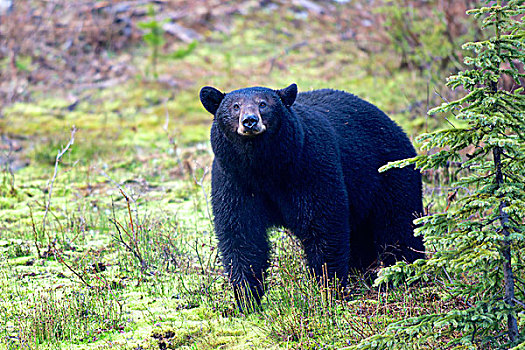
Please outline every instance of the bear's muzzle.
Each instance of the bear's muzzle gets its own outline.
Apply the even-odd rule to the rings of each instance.
[[[237,129],[237,133],[242,136],[254,136],[262,133],[266,130],[266,126],[262,122],[261,118],[254,114],[245,114],[240,117],[239,124]]]

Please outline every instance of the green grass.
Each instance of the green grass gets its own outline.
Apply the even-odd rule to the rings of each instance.
[[[271,235],[275,251],[268,279],[269,291],[259,312],[243,316],[236,310],[231,289],[221,271],[208,203],[211,158],[209,133],[212,117],[199,105],[198,92],[202,85],[212,85],[226,91],[249,85],[261,85],[279,88],[295,81],[301,90],[328,87],[350,91],[372,102],[390,114],[412,136],[444,122],[425,118],[426,102],[409,109],[415,102],[427,101],[426,80],[410,72],[390,71],[384,67],[389,57],[366,58],[347,42],[322,41],[318,32],[335,36],[338,28],[292,17],[296,26],[288,26],[290,18],[260,12],[255,21],[236,16],[230,35],[213,33],[189,55],[180,60],[160,59],[157,68],[160,78],[167,76],[181,83],[178,89],[140,75],[123,85],[103,90],[89,90],[78,93],[79,102],[72,112],[66,108],[72,104],[58,91],[34,97],[33,101],[4,107],[0,130],[20,144],[22,149],[10,156],[29,165],[14,172],[14,187],[9,169],[5,168],[0,175],[0,344],[9,349],[28,348],[194,349],[293,348],[297,349],[346,348],[382,330],[390,322],[449,306],[432,297],[437,292],[419,287],[378,292],[358,276],[351,282],[351,298],[346,302],[319,287],[309,275],[298,243],[279,229]],[[78,129],[73,147],[62,157],[52,194],[45,232],[42,225],[57,153],[67,144],[73,125]],[[134,48],[134,63],[142,73],[148,60],[146,48]],[[440,207],[446,204],[434,194],[431,199]],[[307,42],[304,46],[293,47],[294,43]],[[128,203],[121,189],[130,197]]]

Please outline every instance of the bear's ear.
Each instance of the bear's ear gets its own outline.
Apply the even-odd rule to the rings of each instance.
[[[225,95],[225,94],[218,90],[209,86],[205,86],[200,91],[200,99],[202,104],[209,113],[215,115],[216,112]]]
[[[280,90],[276,90],[277,93],[286,107],[291,107],[295,101],[295,100],[297,96],[297,86],[294,82],[291,85],[285,88]]]

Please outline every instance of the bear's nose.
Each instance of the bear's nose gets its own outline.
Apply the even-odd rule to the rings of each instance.
[[[243,126],[247,129],[252,130],[258,123],[258,117],[252,114],[250,115],[246,115],[242,117],[241,122]]]

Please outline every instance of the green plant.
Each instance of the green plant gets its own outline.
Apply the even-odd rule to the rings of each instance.
[[[17,344],[22,347],[35,348],[48,344],[56,344],[63,341],[68,341],[78,343],[87,343],[95,341],[99,338],[101,333],[113,330],[121,330],[125,325],[120,298],[113,290],[80,289],[63,292],[54,290],[37,292],[24,299],[14,299],[8,304],[2,299],[2,317],[5,323],[0,335],[11,344],[15,349]]]
[[[153,19],[149,21],[140,22],[136,25],[141,29],[145,30],[146,32],[143,36],[143,40],[151,48],[150,59],[150,63],[152,70],[153,77],[156,79],[158,78],[157,66],[159,58],[170,58],[176,60],[180,60],[191,54],[197,48],[197,41],[193,41],[187,45],[169,54],[163,55],[160,53],[160,49],[165,43],[164,35],[165,31],[162,25],[169,20],[159,21],[155,20],[155,11],[152,5],[148,7],[148,16]],[[150,70],[146,70],[147,75]]]
[[[163,37],[164,33],[164,29],[162,27],[163,23],[158,21],[154,19],[155,13],[154,7],[150,5],[148,9],[148,16],[153,18],[149,21],[140,22],[136,25],[141,29],[147,30],[143,37],[143,39],[150,48],[151,50],[150,59],[150,63],[153,71],[153,75],[156,79],[158,77],[157,70],[157,63],[159,56],[159,49],[164,45],[165,41]]]
[[[196,49],[198,42],[194,40],[185,47],[183,47],[168,55],[166,56],[173,59],[178,60],[182,59],[189,55]]]
[[[417,232],[424,235],[427,248],[432,248],[427,260],[420,260],[410,265],[401,263],[381,271],[376,283],[422,280],[436,282],[441,289],[442,298],[456,300],[460,307],[444,312],[409,318],[389,325],[383,333],[370,337],[359,345],[359,349],[380,348],[401,348],[435,344],[436,340],[445,343],[447,348],[507,348],[516,346],[525,340],[523,317],[525,310],[525,270],[523,253],[525,246],[524,218],[525,214],[525,100],[522,88],[511,92],[502,90],[497,84],[505,74],[517,81],[522,75],[515,66],[517,61],[525,63],[524,44],[525,32],[522,21],[525,8],[523,0],[510,0],[503,6],[501,0],[486,7],[467,11],[477,18],[482,18],[482,29],[495,31],[489,40],[466,43],[463,48],[475,51],[474,57],[465,57],[465,63],[472,68],[449,77],[447,85],[455,89],[461,86],[467,92],[464,97],[431,110],[430,114],[456,112],[456,119],[464,121],[465,128],[455,127],[423,135],[420,139],[428,153],[386,165],[382,170],[414,163],[422,170],[445,167],[453,162],[457,164],[457,179],[451,183],[450,192],[457,198],[444,211],[415,220],[421,225]],[[518,313],[522,320],[518,324]]]

